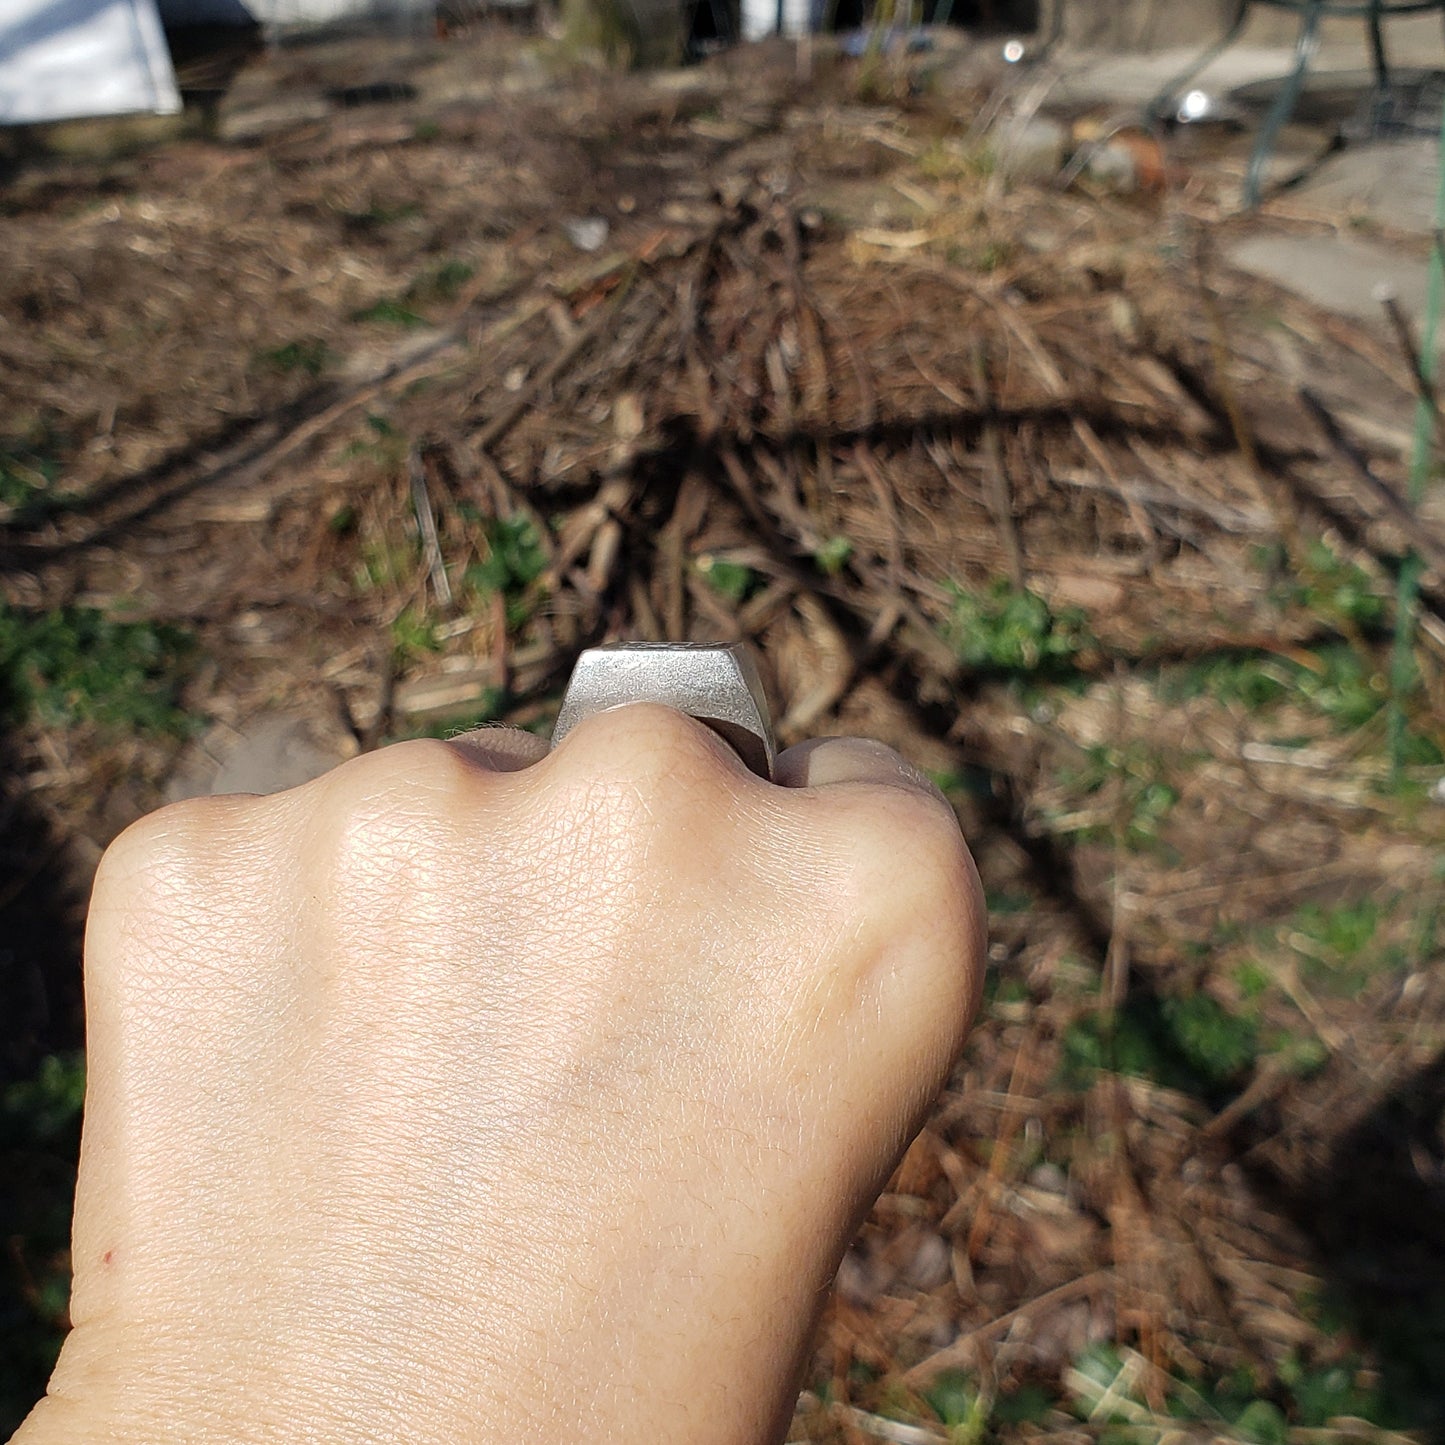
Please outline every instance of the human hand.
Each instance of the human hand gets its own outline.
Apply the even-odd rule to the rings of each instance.
[[[949,808],[887,748],[854,740],[804,744],[779,758],[779,786],[755,778],[708,730],[675,712],[643,704],[591,718],[550,755],[529,735],[498,730],[386,748],[282,795],[192,800],[142,820],[111,846],[97,877],[87,936],[88,1090],[74,1234],[73,1326],[50,1390],[15,1442],[463,1442],[579,1438],[727,1445],[782,1439],[817,1305],[849,1239],[949,1071],[978,1001],[984,910],[974,868]]]

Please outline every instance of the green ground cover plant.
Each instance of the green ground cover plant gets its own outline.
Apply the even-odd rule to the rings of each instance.
[[[1073,835],[1081,841],[1108,841],[1116,836],[1126,850],[1144,851],[1160,844],[1160,830],[1179,801],[1179,793],[1171,778],[1174,761],[1143,742],[1118,746],[1096,745],[1085,749],[1084,761],[1079,767],[1067,771],[1061,780],[1070,788],[1088,797],[1107,798],[1110,784],[1119,789],[1114,801],[1118,820],[1105,824],[1091,824],[1074,829]]]
[[[508,627],[517,627],[526,621],[538,601],[538,590],[547,565],[547,554],[536,526],[530,519],[520,515],[507,518],[484,518],[469,508],[473,522],[480,526],[486,555],[466,568],[464,581],[477,597],[486,598],[499,594],[504,598]]]
[[[760,580],[755,570],[743,564],[723,558],[705,556],[698,559],[697,567],[706,582],[723,600],[738,606],[757,590]]]
[[[855,549],[851,540],[845,536],[834,534],[824,539],[818,546],[813,554],[814,563],[825,576],[836,577],[842,572],[853,555]]]
[[[59,459],[48,447],[17,439],[0,438],[0,505],[21,518],[36,501],[46,496],[57,480],[60,472]]]
[[[954,586],[954,599],[943,634],[964,663],[983,672],[1064,672],[1093,641],[1085,614],[1071,608],[1056,612],[1037,594],[999,580],[982,592]]]
[[[1071,664],[1093,641],[1084,613],[1070,608],[1055,612],[1041,596],[999,580],[982,592],[955,586],[953,602],[943,633],[964,663],[981,671],[997,673],[1067,672]]]
[[[59,726],[84,722],[148,732],[184,733],[193,723],[180,701],[180,689],[195,642],[186,631],[165,623],[117,620],[96,609],[76,606],[37,613],[0,604],[0,718]]]
[[[1244,1083],[1264,1047],[1260,1020],[1251,1010],[1234,1011],[1205,993],[1160,996],[1136,989],[1113,1017],[1102,1011],[1089,1011],[1072,1024],[1064,1036],[1060,1081],[1074,1088],[1087,1088],[1100,1071],[1139,1077],[1216,1103]]]
[[[1273,713],[1293,720],[1313,718],[1339,736],[1383,725],[1392,699],[1385,661],[1344,640],[1321,645],[1304,654],[1250,650],[1222,650],[1199,661],[1163,670],[1157,679],[1161,701],[1178,704],[1202,696],[1268,720]],[[1405,766],[1432,767],[1445,762],[1437,719],[1432,719],[1426,699],[1417,685],[1407,699],[1412,717],[1401,738]],[[1273,740],[1280,746],[1304,746],[1312,738],[1284,731]]]
[[[339,357],[322,341],[315,338],[300,338],[263,351],[259,355],[260,362],[271,370],[284,374],[300,373],[316,378],[335,365]]]
[[[1364,899],[1337,903],[1310,903],[1301,907],[1277,933],[1295,958],[1302,978],[1318,993],[1342,997],[1355,997],[1382,974],[1402,972],[1415,959],[1427,957],[1434,948],[1435,910],[1422,914],[1413,939],[1399,928],[1401,900]]]
[[[415,328],[426,324],[425,318],[403,300],[395,297],[385,297],[352,313],[352,320],[361,323],[382,325],[403,328]]]

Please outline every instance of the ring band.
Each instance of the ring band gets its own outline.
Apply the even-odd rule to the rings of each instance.
[[[775,746],[766,698],[754,659],[744,644],[662,644],[629,642],[585,650],[579,657],[568,684],[552,738],[553,748],[585,718],[630,703],[651,702],[675,708],[711,728],[733,748],[748,768],[765,779],[772,780]]]

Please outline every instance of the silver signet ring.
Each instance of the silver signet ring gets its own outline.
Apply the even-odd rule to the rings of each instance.
[[[729,743],[749,769],[771,782],[775,748],[767,701],[753,656],[743,644],[660,644],[631,642],[584,650],[574,667],[551,739],[554,749],[572,728],[592,715],[631,703],[650,702],[672,707],[708,726]]]

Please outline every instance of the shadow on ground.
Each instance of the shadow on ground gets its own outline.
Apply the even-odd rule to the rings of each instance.
[[[0,733],[0,1018],[0,1439],[8,1436],[44,1389],[66,1320],[69,1230],[83,1080],[83,1021],[79,962],[85,893],[82,871],[29,793],[10,738]]]
[[[1336,1141],[1324,1169],[1282,1192],[1281,1202],[1316,1248],[1322,1273],[1330,1281],[1342,1322],[1370,1346],[1381,1370],[1379,1395],[1400,1416],[1398,1423],[1435,1442],[1445,1442],[1445,1402],[1440,1383],[1445,1354],[1445,1053],[1443,1049],[1425,1066],[1409,1074]]]

